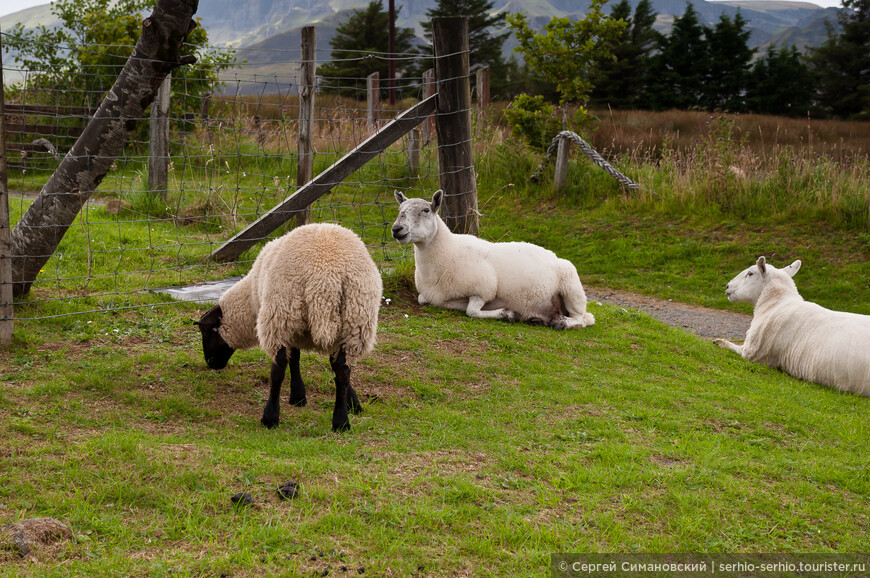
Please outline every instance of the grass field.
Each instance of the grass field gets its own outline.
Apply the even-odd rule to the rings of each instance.
[[[75,538],[22,559],[12,550],[0,550],[0,576],[193,575],[539,576],[548,573],[551,552],[865,552],[870,551],[870,428],[866,419],[870,400],[795,380],[632,310],[590,303],[597,325],[569,332],[480,320],[417,305],[407,261],[386,282],[377,349],[351,373],[365,409],[344,435],[330,432],[332,378],[326,358],[302,355],[310,405],[302,409],[283,405],[281,427],[268,431],[258,423],[268,390],[269,359],[257,350],[237,353],[223,372],[206,369],[194,321],[206,305],[165,305],[161,296],[137,295],[138,309],[64,316],[82,306],[61,301],[27,305],[39,320],[17,324],[14,344],[0,353],[0,523],[49,515],[70,525]],[[660,182],[678,185],[671,197],[628,198],[583,163],[573,163],[566,194],[526,184],[535,160],[493,150],[478,156],[482,237],[534,241],[575,262],[585,285],[637,291],[679,301],[750,312],[725,300],[724,284],[762,253],[777,267],[799,258],[805,263],[795,281],[805,297],[829,307],[870,314],[870,236],[859,222],[833,219],[835,204],[806,201],[758,212],[750,194],[735,211],[707,201],[680,208],[701,177],[673,169],[637,168],[643,183],[661,194]],[[169,222],[135,230],[112,225],[128,244],[172,234]],[[828,167],[830,181],[866,194],[866,173]],[[82,254],[97,275],[113,267],[112,259],[94,260],[73,227],[68,254]],[[301,484],[298,498],[282,502],[275,489],[289,479]],[[256,501],[252,507],[233,507],[230,496],[247,491]],[[124,289],[140,281],[106,276],[106,287]]]

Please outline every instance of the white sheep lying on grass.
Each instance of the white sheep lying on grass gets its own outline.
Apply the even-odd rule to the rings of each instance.
[[[401,244],[414,243],[415,279],[419,303],[464,311],[471,317],[520,321],[562,329],[590,326],[595,322],[594,316],[586,311],[587,299],[576,269],[572,263],[539,246],[523,242],[492,243],[472,235],[452,233],[437,213],[443,199],[443,191],[435,191],[431,202],[419,198],[409,199],[396,190],[395,197],[400,205],[399,214],[392,228],[392,236]]]
[[[314,224],[299,227],[265,245],[255,261],[249,274],[221,296],[218,303],[203,315],[197,324],[201,331],[205,360],[211,369],[223,369],[236,349],[247,349],[259,345],[273,360],[270,379],[271,390],[261,421],[269,429],[278,425],[280,410],[279,396],[288,361],[290,366],[290,405],[303,406],[308,401],[299,368],[300,350],[313,350],[330,356],[330,363],[335,376],[336,398],[331,427],[336,431],[349,429],[348,405],[355,414],[362,410],[358,397],[350,384],[350,365],[372,351],[375,343],[382,286],[380,273],[362,241],[354,232],[334,224]]]
[[[780,270],[768,264],[762,255],[755,264],[739,274],[726,285],[726,295],[731,302],[746,302],[754,304],[754,315],[743,346],[736,345],[724,339],[716,339],[715,343],[740,355],[745,359],[781,369],[794,377],[865,396],[870,396],[870,316],[829,310],[814,303],[805,301],[799,294],[792,278],[802,265],[799,260]]]

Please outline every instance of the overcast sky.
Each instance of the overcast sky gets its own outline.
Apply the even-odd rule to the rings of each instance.
[[[34,6],[48,4],[47,0],[0,0],[0,16],[2,16]],[[841,0],[802,0],[825,7],[833,6],[838,8],[841,4]]]

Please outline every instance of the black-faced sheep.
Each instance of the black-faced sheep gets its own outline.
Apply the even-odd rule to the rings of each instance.
[[[331,428],[336,431],[349,429],[348,405],[355,414],[362,409],[355,391],[350,384],[350,365],[372,351],[375,344],[382,285],[380,273],[362,241],[354,232],[335,224],[313,224],[297,228],[264,246],[254,263],[249,274],[223,294],[216,305],[206,312],[197,323],[202,334],[203,350],[206,362],[211,369],[223,369],[236,349],[246,349],[258,346],[272,358],[269,398],[260,421],[269,429],[278,425],[280,410],[279,397],[288,362],[290,366],[290,405],[303,406],[308,401],[299,368],[300,350],[311,350],[328,355],[335,376],[336,396]]]
[[[493,243],[474,236],[452,233],[437,213],[443,199],[443,191],[434,192],[431,203],[423,199],[410,199],[396,190],[395,197],[400,205],[399,214],[392,227],[392,236],[401,244],[414,243],[415,279],[419,304],[462,310],[474,318],[491,318],[545,325],[558,329],[566,329],[590,326],[595,322],[594,316],[586,310],[587,298],[575,267],[571,262],[557,257],[553,252],[533,244],[522,242]]]
[[[766,259],[762,255],[756,263],[733,278],[726,286],[726,295],[731,302],[747,302],[754,305],[754,315],[743,346],[737,345],[724,339],[716,339],[715,343],[740,355],[745,359],[781,369],[793,377],[865,396],[870,396],[870,316],[830,310],[814,303],[805,301],[800,295],[792,278],[800,269],[801,261],[797,260],[783,269],[778,269],[766,263]]]

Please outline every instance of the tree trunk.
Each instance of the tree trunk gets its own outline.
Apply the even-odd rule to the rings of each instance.
[[[84,131],[11,233],[14,294],[19,297],[28,293],[40,270],[54,253],[66,232],[87,200],[105,176],[123,147],[128,135],[153,100],[166,75],[179,66],[195,62],[195,56],[181,56],[181,47],[188,34],[196,25],[192,18],[198,6],[198,0],[158,0],[152,14],[143,21],[142,32],[132,54],[112,87]]]

